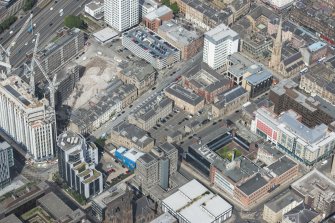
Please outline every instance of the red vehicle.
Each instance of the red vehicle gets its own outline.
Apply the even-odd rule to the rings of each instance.
[[[115,170],[116,169],[112,168],[107,171],[109,174],[115,172]]]

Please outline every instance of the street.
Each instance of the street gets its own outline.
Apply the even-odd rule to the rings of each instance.
[[[132,109],[126,109],[125,112],[118,117],[114,120],[111,120],[107,122],[98,129],[91,134],[96,138],[100,138],[103,134],[108,134],[110,133],[112,128],[127,118],[132,111],[134,109],[140,104],[144,101],[150,96],[154,94],[158,93],[163,90],[170,84],[179,76],[186,72],[187,70],[191,69],[202,61],[202,52],[199,52],[198,54],[191,59],[184,63],[181,63],[180,66],[182,66],[178,71],[171,76],[163,76],[159,77],[156,81],[156,89],[154,90],[150,90],[145,93],[142,95],[136,100],[133,103]]]
[[[35,34],[40,32],[39,49],[41,49],[43,45],[48,43],[53,35],[59,28],[63,27],[64,17],[67,15],[75,14],[76,15],[80,13],[83,9],[84,4],[88,3],[89,0],[82,1],[76,0],[70,0],[68,1],[59,1],[56,3],[52,1],[50,4],[43,9],[40,12],[38,8],[33,10],[34,16],[32,20],[32,23],[37,25],[34,28],[34,34],[30,33],[25,30],[18,39],[15,46],[12,49],[11,63],[13,67],[21,66],[25,59],[26,53],[33,49],[34,45]],[[12,36],[14,36],[16,31],[19,30],[29,15],[23,17],[15,27]],[[62,17],[59,11],[63,8],[63,13]],[[5,42],[7,37],[3,37]],[[9,40],[6,44],[10,44]],[[8,29],[7,33],[11,32]]]

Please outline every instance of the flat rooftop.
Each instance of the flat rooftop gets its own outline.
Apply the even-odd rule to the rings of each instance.
[[[86,142],[83,136],[77,133],[75,133],[71,131],[65,131],[67,132],[63,132],[62,134],[58,136],[57,143],[59,147],[63,150],[67,150],[76,147],[77,145],[81,145]]]
[[[300,122],[297,118],[299,117],[298,114],[291,110],[290,110],[280,115],[279,120],[282,124],[279,125],[279,127],[282,126],[285,128],[287,128],[292,132],[297,135],[305,141],[311,144],[316,143],[326,136],[328,133],[328,129],[327,125],[323,124],[318,125],[312,128],[307,127],[307,126]]]
[[[125,75],[131,77],[139,82],[140,82],[144,81],[147,77],[156,72],[152,65],[147,62],[143,59],[139,59],[137,60],[133,60],[123,61],[118,64],[118,68],[122,69],[119,71],[121,72]]]
[[[193,42],[193,41],[198,39],[202,37],[201,36],[197,34],[197,32],[193,30],[191,31],[184,28],[183,26],[176,23],[172,20],[168,21],[163,21],[163,24],[158,28],[159,32],[163,32],[172,40],[176,43],[186,46]]]
[[[303,198],[302,198],[290,190],[283,195],[281,195],[277,196],[267,203],[264,205],[266,206],[276,213],[282,210],[294,202],[301,203],[303,202]]]
[[[219,25],[205,33],[204,35],[206,39],[215,44],[230,39],[230,40],[234,40],[239,39],[239,34],[234,31],[224,24],[223,23]]]
[[[1,219],[0,218],[0,223],[22,223],[22,221],[17,217],[13,214],[12,214],[8,216]]]
[[[313,169],[313,170],[295,182],[290,186],[304,196],[311,195],[313,196],[315,192],[316,193],[321,192],[325,194],[335,200],[335,181],[329,178],[319,171],[315,169]]]
[[[94,204],[99,206],[99,208],[103,209],[107,207],[107,205],[121,196],[124,195],[126,190],[127,186],[125,183],[121,182],[122,183],[117,184],[106,190],[100,194],[91,199],[92,200]]]
[[[258,145],[261,149],[266,151],[268,154],[272,155],[275,159],[279,159],[281,157],[285,155],[277,149],[272,144],[265,142],[266,143],[262,143]]]
[[[124,157],[125,157],[133,161],[134,162],[142,156],[144,155],[144,153],[137,150],[133,148],[129,150],[124,153]]]
[[[271,72],[268,70],[263,70],[262,68],[262,70],[256,73],[254,73],[246,78],[245,79],[250,83],[253,85],[257,85],[270,78],[273,76]],[[253,65],[250,68],[254,69]],[[256,64],[255,66],[257,66]]]
[[[228,67],[229,74],[230,72],[233,76],[238,78],[243,76],[243,75],[247,73],[251,74],[249,76],[245,78],[248,82],[254,85],[256,85],[267,79],[271,77],[272,75],[271,71],[270,71],[261,64],[252,61],[244,56],[240,53],[235,53],[229,56],[228,55],[228,60],[233,64]]]
[[[178,220],[169,213],[167,212],[165,213],[164,213],[150,222],[151,223],[176,223],[177,221]]]
[[[65,34],[63,35],[54,42],[53,42],[49,44],[43,49],[39,51],[38,52],[37,54],[40,60],[42,60],[44,59],[55,51],[69,42],[74,38],[78,36],[81,32],[81,30],[77,28],[73,28],[64,32]]]
[[[188,183],[179,188],[179,190],[173,194],[162,201],[164,206],[165,205],[180,215],[189,222],[197,222],[208,223],[212,222],[216,219],[222,214],[232,210],[232,207],[229,203],[219,196],[214,194],[200,183],[194,179]]]
[[[23,107],[27,108],[31,108],[35,107],[42,106],[42,103],[30,93],[30,89],[29,85],[25,82],[18,76],[14,75],[16,76],[11,76],[0,82],[0,87],[18,101]]]
[[[149,153],[146,153],[138,159],[138,162],[140,162],[144,165],[148,166],[152,165],[152,164],[157,162],[157,160],[153,154]]]
[[[172,13],[172,10],[168,7],[164,5],[162,5],[162,6],[158,8],[151,12],[150,12],[144,16],[145,18],[150,20],[151,21],[152,21],[157,18],[159,18],[169,13]]]
[[[118,35],[119,34],[112,29],[108,27],[105,28],[93,34],[94,37],[98,39],[98,40],[102,42],[106,42],[106,41],[110,40]],[[90,4],[92,4],[91,2]]]
[[[315,52],[321,49],[326,46],[328,45],[324,42],[319,41],[317,42],[312,44],[307,47],[310,52]]]
[[[254,47],[255,48],[262,46],[264,46],[264,44],[271,44],[272,42],[272,38],[264,35],[261,33],[255,33],[251,35],[245,35],[243,41],[248,42],[248,44]]]
[[[39,199],[37,200],[43,208],[44,209],[53,217],[56,219],[61,219],[69,215],[74,211],[66,205],[61,199],[52,192],[50,192]]]
[[[139,46],[143,49],[147,51],[155,58],[161,59],[169,56],[172,55],[179,50],[171,45],[155,33],[146,28],[138,26],[130,30],[123,33],[123,38],[128,37],[126,38],[130,38],[133,43],[138,45]]]
[[[183,101],[189,104],[194,106],[204,101],[204,99],[196,94],[188,90],[177,84],[174,84],[169,87],[165,89],[166,92],[173,95]]]

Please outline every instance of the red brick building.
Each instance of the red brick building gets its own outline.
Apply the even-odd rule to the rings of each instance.
[[[173,11],[168,7],[164,5],[144,16],[143,21],[146,27],[156,32],[157,32],[158,27],[162,24],[163,21],[167,21],[172,19],[173,17]]]
[[[260,201],[265,196],[270,193],[279,186],[294,179],[298,174],[298,164],[293,161],[286,156],[282,156],[278,160],[267,166],[262,168],[257,165],[245,157],[240,157],[231,162],[224,165],[215,165],[215,163],[211,166],[210,175],[211,183],[220,189],[230,194],[245,207],[249,207]]]

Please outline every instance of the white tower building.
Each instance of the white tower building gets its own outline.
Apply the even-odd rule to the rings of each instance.
[[[203,62],[207,63],[210,67],[216,70],[222,67],[226,64],[227,56],[232,54],[238,52],[239,44],[239,35],[224,24],[221,24],[216,27],[212,29],[205,33],[204,43]]]
[[[28,153],[36,161],[40,161],[52,159],[54,157],[55,137],[55,112],[46,99],[39,100],[29,93],[30,87],[17,76],[11,76],[0,83],[0,128],[18,143],[24,146]]]
[[[120,32],[121,32],[134,26],[138,24],[139,22],[139,0],[105,0],[104,17],[106,23],[113,28]]]

